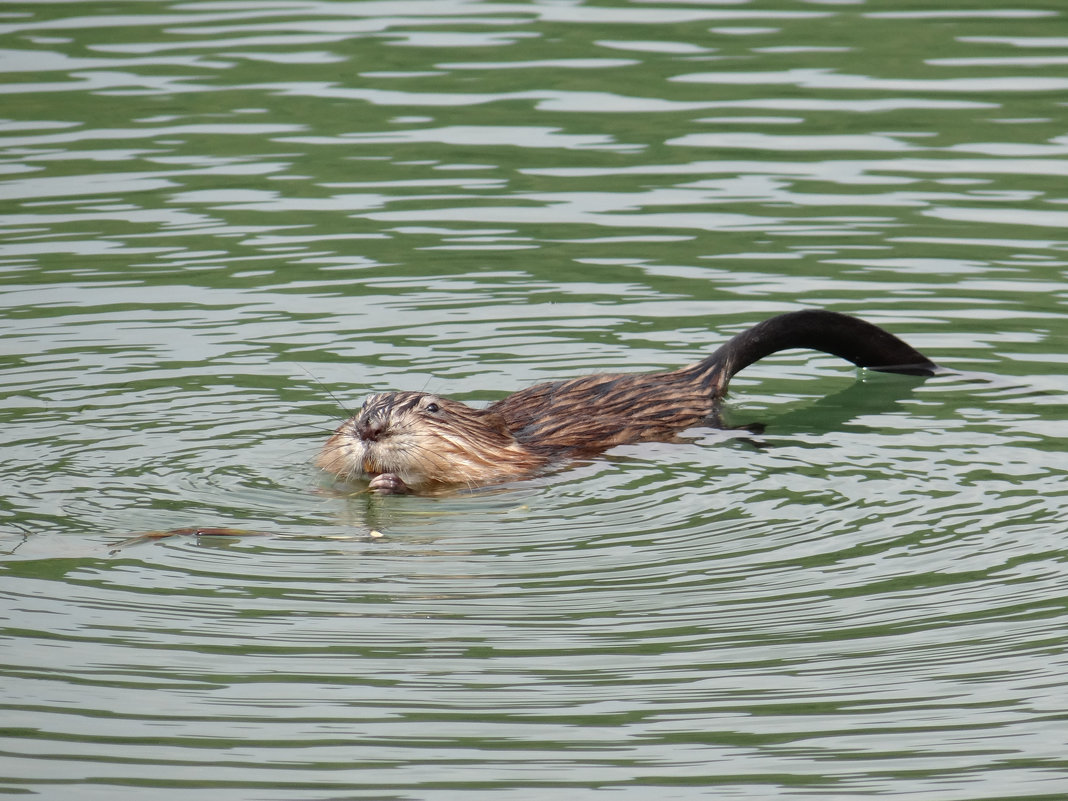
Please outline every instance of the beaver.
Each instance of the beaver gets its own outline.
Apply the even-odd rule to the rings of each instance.
[[[824,310],[810,309],[775,316],[733,337],[705,359],[671,372],[627,374],[598,374],[530,386],[480,409],[432,393],[403,391],[370,395],[358,413],[343,423],[325,443],[315,462],[319,467],[342,478],[367,478],[372,492],[395,493],[452,486],[473,487],[529,476],[563,460],[593,455],[618,445],[643,441],[667,441],[680,431],[703,423],[718,425],[718,408],[732,376],[754,362],[781,349],[804,348],[830,353],[863,367],[879,371],[923,375],[933,374],[938,367],[928,358],[886,330],[858,318]]]

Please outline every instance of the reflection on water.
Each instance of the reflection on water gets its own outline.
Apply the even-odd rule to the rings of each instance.
[[[881,0],[851,4],[434,3],[32,3],[0,13],[0,234],[3,456],[0,513],[4,605],[2,790],[48,796],[286,798],[588,797],[609,787],[614,797],[896,796],[921,799],[1058,798],[1066,795],[1064,366],[1067,138],[1062,122],[1068,67],[1059,7],[969,5],[910,10]],[[334,424],[370,390],[425,389],[480,403],[538,381],[600,371],[674,369],[763,318],[804,305],[860,314],[900,334],[952,371],[928,380],[853,372],[831,357],[792,351],[747,369],[733,381],[729,423],[766,423],[766,434],[695,429],[675,442],[626,446],[536,480],[453,497],[376,497],[324,481],[309,461]],[[177,536],[113,549],[133,533],[187,528],[239,528],[268,537]]]

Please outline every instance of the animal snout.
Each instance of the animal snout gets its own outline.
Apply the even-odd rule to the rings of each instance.
[[[364,441],[377,441],[384,435],[387,426],[385,420],[378,418],[364,418],[357,421],[355,426],[356,432],[360,439]]]

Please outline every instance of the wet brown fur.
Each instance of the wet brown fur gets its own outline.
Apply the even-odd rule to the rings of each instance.
[[[813,310],[780,315],[741,333],[701,362],[670,372],[643,374],[599,374],[531,386],[479,410],[430,393],[398,392],[371,395],[358,414],[343,423],[323,447],[316,465],[343,478],[372,477],[371,487],[383,491],[439,485],[478,485],[521,477],[562,459],[597,453],[619,444],[670,439],[678,432],[713,419],[732,375],[766,354],[791,347],[807,347],[832,353],[855,363],[884,371],[929,374],[936,366],[898,338],[867,322],[831,312]]]

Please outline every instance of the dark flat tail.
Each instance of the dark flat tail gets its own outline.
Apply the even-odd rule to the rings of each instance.
[[[823,310],[803,310],[773,317],[733,337],[706,359],[687,369],[708,386],[714,397],[723,395],[731,378],[738,372],[754,362],[778,351],[797,348],[816,350],[838,356],[858,366],[878,371],[918,375],[933,375],[938,367],[920,352],[886,330],[858,318]]]

